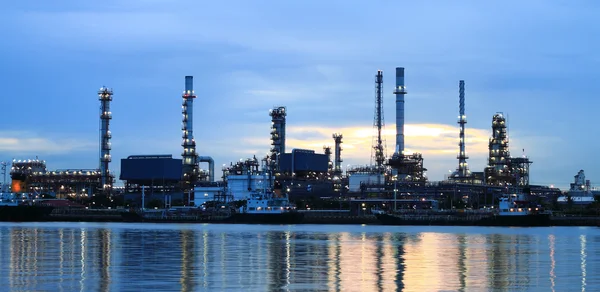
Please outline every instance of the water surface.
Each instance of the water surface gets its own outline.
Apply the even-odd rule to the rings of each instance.
[[[252,225],[74,223],[0,223],[0,281],[3,285],[2,291],[280,291],[516,291],[596,291],[600,290],[600,229],[571,227],[532,228],[470,227],[297,225],[283,226]]]

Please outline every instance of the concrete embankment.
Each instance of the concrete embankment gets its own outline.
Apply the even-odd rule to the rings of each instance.
[[[552,216],[551,219],[551,224],[554,226],[591,226],[600,227],[600,216]]]
[[[50,221],[75,222],[123,222],[123,218],[121,215],[123,211],[121,210],[99,209],[54,209],[47,220]]]
[[[89,209],[80,209],[62,210],[58,209],[53,211],[47,221],[84,222],[132,222],[122,216],[124,210]],[[373,215],[354,215],[347,211],[318,211],[300,211],[305,214],[302,224],[361,224],[378,225],[382,223]],[[426,215],[412,215],[402,216],[406,222],[401,225],[430,225],[453,226],[474,226],[477,220],[482,219],[477,215],[470,216]],[[553,216],[550,220],[550,226],[592,226],[596,227],[600,226],[600,216]],[[222,216],[172,216],[159,220],[144,220],[147,222],[181,223],[185,222],[192,223],[227,223]]]
[[[305,213],[303,218],[302,224],[367,224],[371,225],[380,224],[379,220],[373,215],[352,215],[348,213]]]

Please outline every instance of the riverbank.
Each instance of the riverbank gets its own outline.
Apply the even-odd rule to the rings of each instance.
[[[197,215],[195,216],[186,215],[172,216],[161,218],[150,218],[142,220],[126,216],[129,212],[121,210],[78,210],[57,210],[42,221],[73,222],[136,222],[159,223],[229,223],[224,216]],[[349,212],[341,211],[336,212],[328,211],[311,211],[309,212],[304,212],[304,218],[300,224],[358,224],[381,225],[381,222],[373,215],[353,215]],[[464,216],[460,218],[453,216],[446,216],[444,217],[425,215],[419,216],[410,216],[403,225],[473,226],[477,225],[476,223],[480,218],[476,216]],[[552,216],[550,219],[550,226],[600,226],[600,216]]]

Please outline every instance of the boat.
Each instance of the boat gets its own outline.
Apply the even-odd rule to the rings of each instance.
[[[273,196],[265,192],[263,193],[255,193],[247,200],[246,205],[239,208],[238,212],[234,213],[228,220],[232,223],[261,224],[297,224],[301,223],[304,217],[304,213],[298,212],[295,205],[290,202],[287,196]]]
[[[206,211],[198,207],[177,206],[166,209],[130,209],[129,211],[121,212],[121,217],[124,222],[140,222],[163,223],[227,223],[227,220],[231,218],[231,213],[229,209],[223,208],[222,210]]]
[[[29,197],[25,195],[20,197],[13,193],[0,193],[0,221],[7,222],[27,222],[44,221],[48,219],[54,207],[50,206],[46,206],[29,199]]]
[[[500,198],[498,208],[492,211],[484,210],[466,210],[454,211],[420,210],[388,213],[379,211],[373,213],[382,224],[387,225],[441,225],[464,226],[504,226],[508,227],[513,226],[529,227],[538,226],[551,226],[551,213],[544,210],[542,206],[536,204],[526,199],[524,194],[518,194],[514,193]]]
[[[530,201],[526,199],[526,195],[514,193],[507,196],[503,196],[499,200],[498,212],[489,217],[483,219],[478,225],[493,226],[551,226],[551,213],[545,210],[542,206]]]
[[[596,188],[591,185],[591,181],[586,179],[585,175],[584,170],[580,170],[574,177],[574,181],[570,184],[570,188],[567,194],[559,196],[556,203],[565,205],[569,204],[578,205],[588,205],[595,202],[595,197],[600,195],[600,189]]]

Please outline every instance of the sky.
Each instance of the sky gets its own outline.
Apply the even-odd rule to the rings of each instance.
[[[194,76],[194,134],[199,155],[214,157],[217,167],[243,158],[262,157],[269,151],[270,107],[287,106],[287,149],[300,148],[322,152],[323,145],[333,145],[332,132],[344,134],[343,166],[365,165],[371,162],[376,71],[384,70],[384,113],[388,156],[393,153],[395,136],[394,67],[404,67],[407,92],[405,106],[406,150],[423,153],[429,180],[440,180],[458,165],[458,80],[465,80],[467,125],[466,137],[469,168],[481,172],[486,164],[492,116],[499,111],[508,116],[511,155],[531,157],[531,183],[567,187],[579,169],[584,169],[592,184],[600,183],[600,166],[596,163],[599,135],[593,119],[600,105],[596,95],[600,90],[597,69],[600,65],[600,20],[596,20],[600,5],[598,1],[391,1],[306,1],[89,0],[42,1],[25,0],[0,2],[0,56],[2,121],[0,125],[0,160],[44,158],[49,169],[98,169],[99,103],[96,91],[103,85],[114,89],[112,112],[112,172],[119,173],[119,159],[138,154],[170,154],[181,157],[181,95],[186,74]]]

